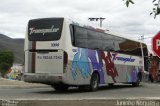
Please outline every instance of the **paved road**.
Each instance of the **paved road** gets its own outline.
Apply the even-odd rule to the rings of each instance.
[[[140,87],[133,87],[129,85],[116,85],[113,87],[102,87],[96,92],[92,92],[80,91],[76,88],[72,88],[67,92],[55,92],[53,88],[46,86],[35,88],[31,86],[31,88],[22,88],[24,87],[18,88],[5,88],[0,88],[0,106],[83,106],[133,106],[160,106],[160,84],[143,83]]]
[[[54,89],[50,87],[38,88],[30,88],[24,89],[26,88],[20,89],[21,88],[7,89],[0,89],[0,99],[10,100],[14,99],[23,100],[27,99],[32,100],[73,100],[98,99],[117,99],[136,98],[156,98],[160,99],[160,84],[144,83],[138,87],[133,87],[129,85],[116,85],[112,87],[102,87],[96,92],[79,91],[77,88],[71,88],[69,91],[65,92],[58,92],[54,91]]]

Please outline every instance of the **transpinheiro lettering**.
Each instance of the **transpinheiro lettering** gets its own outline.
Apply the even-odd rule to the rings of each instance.
[[[59,28],[54,28],[54,25],[52,25],[50,29],[41,29],[29,28],[30,32],[29,35],[33,34],[36,33],[34,34],[41,33],[44,35],[45,33],[49,33],[58,32],[59,30]]]
[[[129,62],[134,62],[136,60],[132,58],[132,55],[130,58],[122,57],[118,57],[117,54],[112,54],[113,58],[113,60],[123,61],[124,63]]]

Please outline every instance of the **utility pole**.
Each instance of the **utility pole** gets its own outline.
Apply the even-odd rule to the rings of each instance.
[[[140,35],[140,36],[139,40],[144,41],[145,37],[144,39],[144,35]]]
[[[141,35],[141,41],[144,41],[144,35]]]
[[[107,18],[98,17],[100,18],[90,17],[92,18],[87,18],[91,21],[100,21],[100,27],[102,27],[102,23],[104,19],[105,20]]]

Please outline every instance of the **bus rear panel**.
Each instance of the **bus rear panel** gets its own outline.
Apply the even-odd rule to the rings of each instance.
[[[25,69],[24,80],[28,82],[37,82],[46,84],[63,83],[63,75],[65,71],[66,70],[64,70],[68,60],[66,60],[67,58],[68,57],[66,52],[65,51],[65,42],[62,36],[63,36],[63,34],[62,30],[64,26],[64,19],[62,18],[47,18],[43,19],[38,19],[30,20],[28,24],[28,26],[25,43]]]

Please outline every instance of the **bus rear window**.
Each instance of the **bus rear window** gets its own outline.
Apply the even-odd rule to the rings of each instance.
[[[40,19],[30,20],[28,26],[28,37],[29,41],[48,41],[59,40],[61,37],[62,30],[63,24],[63,20],[65,19],[61,18],[47,18],[43,19]]]

